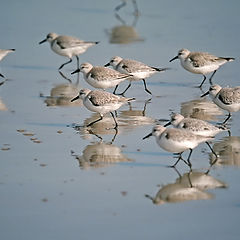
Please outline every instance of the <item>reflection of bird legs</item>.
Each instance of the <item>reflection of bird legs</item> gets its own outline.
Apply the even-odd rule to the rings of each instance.
[[[134,17],[134,18],[131,26],[134,27],[136,27],[136,25],[138,21],[139,16],[139,12],[137,8],[137,11],[135,8]],[[117,13],[115,13],[115,15],[116,19],[122,23],[124,25],[128,25],[126,23],[121,16]]]
[[[60,71],[58,71],[61,76],[65,79],[71,83],[72,83],[72,80],[68,78],[59,70]]]
[[[126,6],[126,1],[122,1],[122,3],[116,7],[115,6],[115,11],[119,11],[122,7]]]
[[[118,133],[118,128],[115,128],[115,133],[110,143],[112,144],[115,140],[116,137]]]
[[[139,15],[139,12],[136,0],[132,0],[133,5],[134,9],[134,15],[137,16]],[[115,6],[115,11],[118,11],[125,6],[126,6],[127,2],[126,4],[126,0],[122,0],[122,3],[116,7]]]
[[[192,170],[191,168],[187,175],[189,183],[191,188],[193,187],[192,182],[190,176],[191,172],[192,174]]]
[[[144,107],[142,112],[142,116],[145,116],[146,107],[148,103],[150,103],[152,98],[151,98],[147,100],[146,100],[144,104]]]
[[[102,141],[103,140],[102,137],[95,133],[90,129],[86,130],[90,133],[88,134],[91,134],[95,136],[101,140]]]
[[[208,142],[206,142],[206,143],[210,149],[212,153],[213,154],[214,154],[216,158],[215,159],[215,160],[210,163],[210,167],[209,168],[205,173],[206,174],[208,174],[213,165],[217,162],[218,158],[218,156],[214,151]]]
[[[90,133],[88,134],[91,134],[95,136],[100,139],[101,143],[103,140],[103,138],[97,134],[95,133],[90,129],[86,130]],[[115,133],[110,143],[111,144],[114,142],[116,137],[118,133],[118,129],[116,127],[115,132]]]
[[[116,19],[122,23],[123,25],[127,25],[125,21],[121,18],[119,14],[115,13],[115,15]]]

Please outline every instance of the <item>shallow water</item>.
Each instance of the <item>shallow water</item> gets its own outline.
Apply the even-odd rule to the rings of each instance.
[[[1,48],[16,48],[16,52],[8,55],[1,63],[1,72],[9,79],[0,85],[0,160],[1,171],[0,180],[0,230],[2,239],[124,239],[159,239],[159,235],[166,239],[203,239],[201,237],[219,239],[239,239],[239,223],[240,191],[238,185],[240,175],[239,164],[240,141],[239,112],[234,114],[229,123],[231,130],[231,137],[226,133],[220,133],[212,143],[214,149],[220,157],[218,162],[210,169],[210,163],[214,158],[204,143],[194,150],[191,160],[194,171],[191,173],[186,165],[180,162],[177,168],[178,172],[166,166],[173,164],[175,160],[172,155],[160,149],[153,138],[143,141],[142,137],[149,133],[155,123],[160,119],[167,119],[172,111],[207,120],[215,123],[223,121],[225,113],[212,104],[209,98],[200,99],[201,91],[194,87],[200,84],[202,76],[189,73],[183,69],[178,61],[169,63],[170,59],[176,55],[178,50],[183,47],[192,50],[207,51],[220,56],[236,57],[236,61],[224,65],[214,76],[213,81],[224,86],[239,86],[239,28],[240,22],[238,1],[149,1],[137,0],[140,13],[137,20],[132,13],[133,9],[131,2],[118,12],[121,18],[115,16],[114,9],[120,1],[6,1],[1,4]],[[148,88],[154,93],[152,98],[144,91],[142,82],[134,82],[126,94],[127,97],[135,97],[136,101],[122,107],[118,112],[119,129],[117,133],[111,129],[113,122],[109,115],[89,129],[81,127],[99,117],[82,107],[81,101],[70,104],[70,100],[83,87],[89,87],[81,75],[77,85],[77,77],[70,74],[76,67],[75,60],[63,69],[63,73],[71,82],[58,73],[57,69],[66,59],[53,53],[48,44],[37,45],[45,36],[52,31],[62,34],[72,35],[86,40],[101,41],[98,45],[91,48],[79,58],[81,62],[90,62],[95,65],[104,65],[112,56],[119,55],[123,57],[136,59],[157,67],[170,67],[171,70],[153,76],[147,80]],[[203,91],[208,89],[210,83],[206,82],[203,87]],[[127,83],[122,83],[119,90],[123,90]]]

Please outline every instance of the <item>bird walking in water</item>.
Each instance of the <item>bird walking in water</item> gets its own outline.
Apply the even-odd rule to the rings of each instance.
[[[186,118],[182,115],[178,113],[173,113],[171,116],[171,120],[166,124],[163,126],[165,127],[171,124],[175,127],[178,128],[180,128],[188,130],[195,134],[208,137],[208,136],[212,136],[213,137],[219,133],[223,131],[227,131],[228,130],[226,127],[222,126],[214,126],[214,125],[203,120],[194,118],[186,117]]]
[[[189,131],[184,129],[172,128],[167,128],[161,125],[155,125],[157,126],[153,127],[152,132],[143,138],[144,139],[145,139],[151,136],[155,136],[157,144],[166,151],[174,153],[179,155],[178,160],[170,167],[175,167],[180,160],[183,160],[191,169],[191,164],[190,159],[193,149],[197,147],[200,143],[205,142],[209,147],[213,153],[214,153],[211,147],[207,141],[213,139],[213,137],[209,136],[208,137],[204,136],[197,135]],[[190,151],[186,162],[182,157],[182,153],[187,150],[191,150]],[[215,156],[217,157],[216,153]]]
[[[146,92],[152,95],[151,91],[147,88],[146,82],[145,79],[149,77],[158,72],[161,72],[166,70],[169,68],[161,68],[151,67],[141,62],[135,60],[129,59],[124,59],[118,56],[116,56],[111,59],[109,63],[105,64],[105,66],[111,66],[116,70],[124,74],[129,74],[133,76],[129,80],[129,84],[127,87],[120,95],[123,95],[130,88],[132,80],[133,81],[137,81],[142,80],[144,84],[144,88]],[[117,88],[117,86],[116,85],[115,92]]]
[[[210,84],[212,85],[212,79],[219,67],[228,62],[235,60],[235,58],[229,57],[218,57],[213,55],[206,52],[190,52],[190,51],[186,49],[182,49],[178,51],[178,55],[171,59],[170,62],[171,62],[177,59],[180,59],[181,64],[183,68],[190,72],[197,74],[202,74],[204,78],[200,85],[199,84],[199,88],[201,88],[206,79],[206,74],[213,72],[209,79]]]
[[[115,127],[113,128],[117,129],[118,125],[118,124],[114,116],[113,111],[115,111],[123,105],[133,100],[135,100],[135,98],[128,98],[117,96],[113,94],[104,91],[98,90],[94,90],[92,91],[88,89],[84,89],[80,90],[79,95],[71,100],[71,102],[72,102],[78,99],[82,99],[83,101],[84,106],[89,110],[100,114],[100,118],[88,124],[87,127],[88,127],[99,121],[103,119],[104,114],[110,112],[111,115],[115,123]]]
[[[59,55],[69,58],[69,61],[68,61],[60,66],[58,70],[62,69],[64,66],[72,62],[72,58],[75,56],[77,60],[77,68],[79,68],[79,55],[84,53],[88,48],[93,46],[99,43],[100,42],[84,41],[79,39],[75,37],[62,35],[59,35],[55,33],[49,33],[44,40],[40,41],[39,44],[41,44],[45,42],[49,42],[52,50]]]
[[[239,86],[232,88],[223,88],[219,85],[215,84],[217,85],[214,85],[210,86],[209,91],[208,91],[201,96],[202,97],[203,97],[209,94],[215,104],[222,109],[223,109],[229,112],[227,117],[222,124],[226,124],[228,120],[229,120],[231,116],[231,112],[236,112],[240,110],[240,86]]]
[[[87,83],[96,88],[104,89],[115,87],[113,94],[115,94],[116,89],[118,85],[119,84],[124,81],[130,78],[133,75],[125,74],[121,73],[117,71],[106,67],[100,66],[93,66],[92,64],[88,63],[84,63],[79,66],[81,67],[70,74],[72,74],[79,73],[77,72],[82,72],[85,80]]]

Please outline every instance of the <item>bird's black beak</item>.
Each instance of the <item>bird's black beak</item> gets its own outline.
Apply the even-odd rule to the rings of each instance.
[[[143,137],[143,140],[150,137],[151,135],[152,137],[152,133],[148,134],[147,136]]]
[[[80,69],[78,69],[74,71],[70,74],[74,74],[80,72]]]
[[[170,121],[163,126],[166,127],[170,125],[171,125],[171,121]]]
[[[106,64],[103,66],[106,67],[110,66],[110,62]]]
[[[41,44],[47,41],[47,39],[45,39],[41,41],[38,43]]]
[[[179,58],[177,57],[179,56],[176,56],[169,61],[170,62],[171,62]]]
[[[72,102],[76,100],[79,99],[79,95],[75,97],[76,98],[71,99],[71,103]]]
[[[202,95],[200,96],[203,97],[209,94],[209,91],[208,91]]]

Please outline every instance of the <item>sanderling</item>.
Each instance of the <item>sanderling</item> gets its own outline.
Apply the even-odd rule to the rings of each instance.
[[[10,53],[15,51],[15,49],[5,49],[7,50],[3,49],[0,49],[0,61],[7,55]],[[4,78],[6,78],[1,74],[0,72],[0,76]]]
[[[226,118],[222,124],[224,124],[229,120],[231,116],[231,112],[235,112],[240,110],[240,86],[239,86],[232,88],[223,88],[219,85],[215,84],[217,85],[214,85],[210,86],[209,91],[208,91],[201,96],[202,97],[203,97],[209,94],[215,104],[222,109],[226,110],[229,113],[227,118]]]
[[[59,71],[63,66],[72,62],[72,58],[76,55],[77,62],[77,66],[79,69],[79,59],[78,55],[82,54],[90,47],[95,45],[99,43],[100,42],[84,41],[79,39],[75,37],[69,36],[59,35],[55,33],[49,33],[45,39],[38,43],[41,44],[47,41],[49,42],[52,50],[56,53],[62,56],[68,57],[69,61],[63,64],[59,67]]]
[[[87,83],[96,88],[104,89],[104,90],[108,88],[115,87],[115,89],[113,93],[114,94],[119,83],[120,83],[132,77],[132,75],[126,74],[121,73],[115,70],[105,67],[101,66],[97,66],[93,67],[90,63],[84,63],[80,65],[80,68],[70,74],[73,74],[78,72],[82,72]]]
[[[195,134],[207,137],[211,136],[213,137],[217,134],[223,131],[224,131],[228,130],[224,127],[222,126],[215,126],[205,121],[199,119],[193,118],[188,117],[186,118],[182,115],[178,113],[173,113],[171,116],[171,120],[166,124],[163,126],[165,127],[171,124],[175,127],[180,128],[182,128],[190,131]]]
[[[152,94],[147,88],[146,84],[145,79],[151,76],[157,72],[159,72],[167,70],[167,68],[159,68],[151,67],[141,62],[134,60],[128,59],[124,59],[118,56],[116,56],[111,59],[109,63],[105,64],[105,66],[110,66],[110,65],[116,70],[122,73],[127,74],[131,74],[133,77],[128,80],[130,80],[129,84],[122,94],[123,94],[128,90],[131,85],[131,81],[142,80],[144,84],[145,91],[149,93],[150,94]]]
[[[212,152],[213,152],[212,148],[211,147],[207,141],[213,139],[213,137],[207,137],[194,134],[188,130],[175,128],[165,128],[164,126],[160,125],[156,125],[153,129],[151,133],[144,137],[143,139],[145,139],[151,136],[155,136],[156,137],[156,141],[159,146],[165,150],[179,155],[178,159],[172,167],[175,167],[180,160],[183,160],[191,169],[190,157],[194,148],[198,146],[200,143],[204,142],[208,145]],[[182,157],[182,153],[186,150],[188,150],[189,148],[190,152],[186,162]]]
[[[112,112],[116,110],[122,106],[124,104],[130,101],[134,100],[134,98],[128,98],[117,96],[113,94],[104,91],[98,90],[94,90],[92,91],[88,89],[84,89],[80,90],[79,95],[71,100],[71,103],[79,98],[81,98],[83,101],[84,106],[89,110],[93,112],[96,112],[100,114],[100,118],[88,124],[87,127],[88,127],[99,121],[103,119],[103,115],[109,112],[112,116],[114,120],[115,124],[115,129],[117,129],[118,125],[113,113]]]
[[[176,59],[180,59],[182,67],[188,71],[197,74],[201,74],[205,77],[199,87],[201,88],[206,79],[205,73],[206,74],[213,72],[210,78],[209,79],[210,84],[212,85],[212,79],[219,67],[227,62],[235,60],[234,58],[226,57],[217,57],[208,53],[204,52],[190,52],[190,51],[186,49],[183,49],[179,50],[178,55],[170,60],[170,62],[171,62]]]

